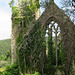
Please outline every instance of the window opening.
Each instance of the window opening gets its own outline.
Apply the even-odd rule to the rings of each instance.
[[[50,37],[51,37],[50,41],[51,39],[53,41],[53,45],[55,50],[56,57],[55,55],[56,59],[56,67],[58,64],[58,43],[60,42],[61,38],[60,34],[61,36],[60,32],[60,28],[58,24],[59,23],[54,22],[56,21],[51,21],[49,25],[47,26],[46,35],[45,33],[46,41],[46,55],[48,55],[49,48],[48,50],[49,43],[48,42]]]

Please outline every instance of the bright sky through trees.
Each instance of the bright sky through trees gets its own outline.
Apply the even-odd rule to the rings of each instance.
[[[11,22],[11,10],[8,4],[11,0],[0,0],[0,40],[11,38],[11,27],[12,29],[11,25],[12,27]],[[59,7],[60,5],[60,0],[55,0],[55,2]],[[18,0],[14,0],[16,1]]]

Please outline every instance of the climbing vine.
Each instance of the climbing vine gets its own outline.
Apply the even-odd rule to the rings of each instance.
[[[19,52],[19,59],[23,59],[21,60],[19,60],[20,67],[22,71],[23,75],[24,74],[23,70],[25,70],[27,73],[28,69],[31,73],[31,70],[33,74],[36,70],[37,71],[41,73],[42,73],[41,67],[43,70],[44,66],[44,64],[42,67],[42,65],[44,62],[45,55],[44,57],[45,53],[45,49],[46,51],[45,44],[45,38],[43,29],[41,29],[41,25],[38,23],[36,23],[32,29],[29,33],[29,34],[24,36],[24,40],[23,41],[18,48]]]

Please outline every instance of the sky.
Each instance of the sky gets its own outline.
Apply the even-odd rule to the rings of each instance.
[[[11,37],[11,10],[8,4],[10,1],[11,0],[0,0],[0,40],[7,39]]]
[[[0,40],[8,39],[11,38],[11,33],[12,27],[11,14],[11,9],[8,4],[11,0],[0,0]],[[60,5],[60,0],[55,0],[55,2],[59,7]],[[16,1],[18,0],[14,0]]]

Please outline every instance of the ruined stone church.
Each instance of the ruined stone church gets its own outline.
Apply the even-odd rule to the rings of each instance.
[[[72,70],[71,75],[74,75],[75,73],[75,25],[70,21],[68,16],[54,3],[54,0],[50,0],[50,2],[48,6],[45,10],[41,16],[40,15],[40,10],[38,9],[35,14],[36,23],[30,27],[28,31],[24,34],[24,38],[22,42],[19,46],[18,49],[17,46],[18,44],[16,42],[16,38],[18,34],[18,33],[21,29],[22,31],[24,27],[23,17],[19,17],[17,18],[21,18],[21,27],[17,27],[19,26],[13,22],[16,20],[13,16],[12,21],[14,25],[14,28],[12,28],[12,33],[11,48],[11,64],[13,64],[19,60],[21,61],[20,56],[18,60],[18,57],[16,49],[17,48],[18,50],[18,52],[22,52],[22,50],[26,50],[25,51],[20,55],[24,55],[23,60],[24,67],[26,70],[25,69],[25,74],[28,73],[33,73],[33,71],[37,71],[43,75],[47,75],[44,71],[45,64],[44,60],[47,55],[48,55],[48,51],[47,46],[43,46],[44,40],[45,42],[45,37],[47,37],[47,38],[51,35],[56,38],[54,38],[55,52],[55,59],[56,57],[55,61],[56,63],[55,65],[57,69],[58,65],[58,49],[57,45],[60,40],[60,38],[62,39],[63,47],[63,49],[66,55],[66,59],[65,62],[66,60],[65,66],[63,63],[62,67],[65,69],[66,73],[67,74],[63,74],[64,75],[68,75],[68,73],[70,70],[70,65],[72,65]],[[32,71],[29,67],[27,70],[26,66],[27,62],[26,63],[27,55],[28,54],[23,54],[25,53],[24,52],[26,53],[27,50],[33,51],[32,50],[32,49],[34,50],[31,55],[31,52],[29,57],[28,55],[28,59],[28,61],[30,65],[30,66],[34,66],[32,67]],[[55,75],[59,75],[57,70]],[[18,0],[17,6],[20,2],[20,0]],[[60,75],[62,75],[61,70],[60,72]],[[37,58],[38,58],[38,60],[34,60]],[[39,43],[43,42],[42,43],[42,44]],[[36,67],[39,66],[39,68]],[[32,46],[33,45],[35,46]],[[36,55],[38,56],[35,56]]]

